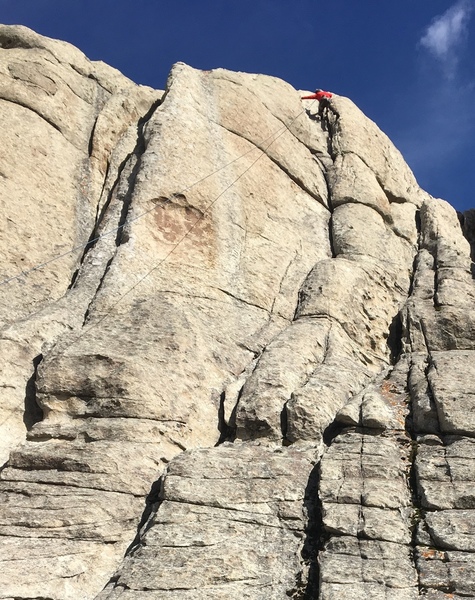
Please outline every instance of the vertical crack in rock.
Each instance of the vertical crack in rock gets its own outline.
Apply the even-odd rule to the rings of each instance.
[[[89,251],[93,249],[101,238],[102,234],[116,231],[115,240],[116,248],[127,242],[129,238],[125,228],[133,196],[136,178],[141,166],[141,157],[146,149],[144,130],[146,125],[162,101],[157,99],[151,106],[145,115],[138,120],[137,127],[137,137],[134,150],[128,154],[119,166],[116,178],[107,197],[90,238],[89,242],[84,251],[81,261],[83,263]],[[84,314],[83,327],[87,323],[92,307],[102,288],[114,259],[116,253],[115,251],[104,266],[103,271],[95,291]],[[117,216],[117,209],[113,210],[111,215],[107,214],[114,200],[119,200],[121,204],[120,212]],[[126,175],[127,170],[131,171]],[[121,188],[126,188],[123,192]]]
[[[145,499],[145,507],[137,526],[137,534],[128,547],[125,553],[125,557],[133,555],[136,550],[140,547],[143,538],[152,525],[153,523],[153,519],[159,508],[161,503],[160,496],[163,484],[163,476],[162,476],[153,483],[149,493]],[[113,577],[109,583],[114,583]]]
[[[76,268],[72,274],[71,279],[67,289],[69,290],[74,288],[77,278],[79,274],[79,268]],[[80,262],[82,261],[82,257],[81,256]]]
[[[97,115],[97,116],[92,127],[91,126],[91,130],[88,142],[88,156],[90,159],[93,153],[94,145],[94,139],[100,113],[100,108]]]
[[[402,337],[403,327],[403,323],[402,318],[399,311],[393,318],[390,326],[387,340],[387,344],[390,351],[390,360],[392,365],[396,364],[401,354],[403,346]]]
[[[328,231],[329,237],[329,242],[331,253],[331,257],[336,259],[337,255],[335,248],[334,238],[333,231],[333,213],[330,218],[328,227],[329,227]]]
[[[328,113],[321,119],[321,124],[322,128],[328,135],[328,152],[334,162],[337,154],[336,150],[334,146],[334,138],[337,132],[338,128],[338,119],[332,114],[331,119]]]
[[[134,189],[136,177],[141,167],[141,158],[146,150],[146,146],[144,132],[146,126],[158,107],[162,102],[162,98],[154,102],[146,114],[139,119],[137,126],[137,139],[136,146],[132,154],[137,158],[131,173],[127,178],[128,185],[126,194],[123,199],[123,203],[118,225],[118,229],[116,239],[116,245],[118,246],[128,241],[128,235],[124,230],[126,223],[128,213],[131,205]]]
[[[126,242],[128,238],[124,234],[123,230],[125,226],[127,217],[132,199],[134,190],[135,181],[141,165],[141,157],[146,149],[144,134],[144,130],[146,125],[156,111],[157,107],[161,104],[161,100],[157,100],[151,106],[145,115],[138,120],[137,127],[137,138],[134,150],[125,157],[118,169],[116,180],[101,211],[101,213],[93,233],[96,238],[98,234],[98,226],[100,225],[114,195],[118,190],[119,185],[123,185],[122,179],[127,166],[134,156],[132,171],[126,177],[127,182],[125,188],[125,193],[119,192],[121,198],[122,206],[117,225],[117,232],[115,240],[116,246]]]
[[[303,303],[304,303],[306,298],[306,294],[303,288],[306,280],[311,272],[311,270],[300,287],[298,291],[296,304],[295,309],[292,320],[295,322],[298,318],[300,312],[300,308]]]
[[[366,435],[373,433],[368,428],[364,427],[360,431],[361,434],[359,452],[358,476],[361,482],[361,488],[359,498],[356,497],[358,509],[356,519],[356,536],[357,540],[372,539],[366,534],[365,521],[365,512],[364,508],[365,504],[365,488],[367,487],[366,476],[364,465]],[[361,409],[361,423],[364,424],[367,419],[365,419],[365,413],[362,402]],[[363,567],[361,569],[362,580],[364,581]],[[357,547],[361,548],[360,542]]]
[[[421,580],[421,575],[418,563],[418,548],[424,517],[424,512],[421,501],[416,462],[419,445],[418,438],[422,424],[426,422],[435,409],[427,375],[429,367],[430,355],[427,336],[422,319],[419,324],[425,352],[421,356],[417,356],[411,351],[408,356],[409,364],[407,374],[406,387],[409,399],[408,410],[405,420],[405,430],[410,437],[411,443],[408,468],[407,480],[411,498],[412,509],[411,528],[411,558],[417,578],[417,588],[419,597],[426,592]],[[417,236],[417,252],[414,259],[409,288],[408,301],[413,301],[420,293],[420,266],[423,261],[421,254],[423,246],[423,235],[420,209],[415,212]],[[406,328],[401,318],[401,347],[415,351],[412,327]],[[429,294],[434,294],[434,288]],[[421,365],[423,360],[426,365]]]
[[[79,259],[79,265],[72,275],[68,290],[74,289],[78,277],[80,273],[80,269],[83,264],[88,253],[94,247],[98,240],[99,231],[109,207],[112,196],[112,190],[109,194],[105,202],[101,209],[101,199],[105,191],[109,175],[110,167],[110,162],[108,159],[101,191],[96,207],[96,213],[93,227],[88,240],[84,247],[81,255]],[[117,179],[119,178],[123,168],[129,157],[127,156],[118,170],[118,175]],[[115,184],[112,189],[114,191]]]
[[[319,558],[331,536],[324,526],[323,511],[323,503],[320,495],[321,471],[321,458],[311,472],[305,492],[304,506],[307,514],[307,524],[305,530],[305,536],[302,557],[307,572],[306,583],[303,593],[295,596],[296,600],[313,600],[321,597],[321,578]],[[344,425],[334,421],[323,431],[323,440],[326,446],[322,459],[335,438],[343,431]]]
[[[288,401],[286,401],[283,406],[280,416],[280,424],[282,436],[282,442],[285,447],[291,444],[287,437],[288,429],[288,418],[287,407]]]
[[[414,291],[414,286],[418,263],[420,250],[421,250],[421,217],[420,210],[415,210],[415,224],[417,235],[417,250],[415,253],[412,265],[410,276],[410,280],[408,292],[408,299],[412,298]],[[403,332],[401,332],[401,340],[402,338]],[[409,339],[406,340],[409,342]]]
[[[297,600],[312,600],[319,597],[320,589],[320,579],[318,557],[319,553],[323,548],[325,544],[327,536],[323,529],[322,506],[319,497],[320,467],[320,463],[317,463],[311,472],[305,492],[304,505],[307,516],[304,543],[302,551],[302,558],[306,571],[306,583],[301,593],[291,597]]]
[[[437,264],[437,252],[435,252],[433,256],[434,260],[434,271],[433,275],[434,279],[433,287],[434,291],[432,301],[433,299],[433,304],[434,310],[441,310],[441,303],[439,300],[439,272],[436,266]]]
[[[225,405],[226,403],[226,393],[227,392],[223,391],[220,396],[219,400],[218,415],[218,421],[217,428],[219,432],[219,438],[215,445],[218,446],[227,441],[232,437],[233,429],[234,428],[230,427],[226,419]]]
[[[85,311],[82,323],[83,328],[87,324],[93,304],[95,299],[99,293],[103,285],[111,265],[113,261],[113,256],[106,263],[102,274],[99,281],[93,297],[91,299],[88,306]]]
[[[409,410],[405,420],[405,429],[411,440],[411,447],[409,455],[408,476],[408,486],[411,494],[412,512],[411,526],[412,526],[411,536],[412,558],[417,576],[417,580],[419,595],[424,591],[421,582],[420,573],[417,567],[416,555],[418,543],[418,539],[423,518],[423,512],[418,483],[416,463],[418,450],[418,444],[414,416],[414,399],[412,396],[411,373],[412,365],[410,365],[408,371],[407,384],[407,388],[409,395]]]
[[[43,359],[43,355],[39,353],[33,360],[33,372],[26,385],[25,394],[25,401],[23,421],[28,432],[36,423],[37,423],[43,419],[43,412],[36,400],[36,382],[39,365]]]
[[[336,258],[337,254],[334,241],[334,211],[335,209],[332,197],[333,191],[333,187],[330,180],[330,176],[328,170],[324,165],[320,163],[322,167],[325,181],[327,186],[328,201],[328,205],[330,213],[330,218],[328,224],[328,232],[330,249],[332,258]],[[333,123],[327,115],[321,119],[321,125],[323,130],[328,132],[328,136],[327,140],[328,144],[328,152],[334,163],[336,156],[333,146]],[[325,122],[328,126],[324,126]]]
[[[101,199],[106,188],[110,168],[110,164],[108,160],[106,171],[104,175],[102,189],[96,205],[96,212],[94,225],[87,243],[84,248],[78,265],[82,265],[89,251],[94,247],[98,240],[99,231],[109,207],[115,185],[112,187],[112,191],[109,193],[105,203],[101,209]],[[118,171],[117,180],[119,179],[125,164],[128,160],[130,156],[127,156],[119,167]],[[72,283],[70,286],[71,289],[77,277],[78,269],[75,273]]]
[[[435,395],[429,375],[431,368],[436,368],[434,358],[430,351],[428,351],[427,360],[427,364],[424,373],[427,385],[427,393],[430,404],[433,414],[433,418],[435,418],[436,426],[435,431],[430,431],[430,433],[436,433],[442,432],[438,407],[435,397]],[[424,333],[424,337],[426,338],[426,333],[423,329]]]
[[[216,446],[220,445],[226,441],[231,442],[235,442],[237,429],[236,418],[237,409],[246,383],[252,375],[256,368],[260,357],[265,350],[265,347],[258,352],[242,345],[242,348],[247,352],[251,353],[253,357],[249,363],[237,377],[226,386],[225,390],[221,393],[218,414],[218,427],[220,436]],[[228,410],[229,416],[226,420],[226,403],[228,406]]]

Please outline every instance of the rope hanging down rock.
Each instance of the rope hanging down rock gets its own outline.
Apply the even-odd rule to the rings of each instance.
[[[155,210],[158,207],[155,205],[151,208],[130,219],[128,219],[121,225],[91,239],[85,243],[74,247],[43,262],[36,265],[28,270],[24,271],[0,281],[0,287],[21,279],[68,255],[80,250],[84,250],[98,241],[111,235],[116,234],[128,225],[142,218]],[[294,117],[288,125],[284,125],[280,128],[259,142],[259,146],[266,143],[269,139],[274,138],[262,151],[258,158],[211,202],[200,217],[196,220],[172,249],[160,263],[150,271],[150,273],[165,261],[174,251],[178,245],[182,242],[219,198],[235,184],[261,157],[274,142],[306,111],[302,110]],[[253,147],[241,155],[172,195],[166,202],[160,205],[161,209],[173,199],[172,198],[189,191],[196,186],[232,165],[255,150],[257,148]]]
[[[102,317],[87,327],[83,328],[77,337],[70,342],[70,346],[74,344],[85,335],[100,324],[111,315],[113,311],[125,297],[135,289],[144,281],[169,258],[178,247],[188,236],[209,211],[216,202],[230,189],[262,158],[273,143],[290,128],[297,119],[307,111],[302,110],[293,118],[289,124],[284,126],[263,140],[264,143],[271,138],[273,138],[261,151],[258,157],[239,175],[224,189],[214,198],[164,257],[150,269],[134,284],[124,292]],[[218,172],[251,152],[253,148],[220,169],[194,183],[183,190],[186,191],[209,177],[213,174]],[[143,213],[134,219],[135,220],[147,213]],[[171,201],[170,197],[167,202]],[[177,192],[174,196],[178,195]]]

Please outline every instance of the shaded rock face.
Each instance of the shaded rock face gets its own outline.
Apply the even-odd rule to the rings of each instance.
[[[203,73],[180,63],[172,69],[165,93],[134,84],[107,65],[89,62],[77,49],[19,27],[0,27],[0,113],[2,121],[0,192],[5,233],[0,242],[1,267],[0,540],[0,598],[74,600],[309,599],[392,599],[475,597],[475,439],[473,366],[475,357],[474,287],[469,245],[453,208],[423,192],[390,140],[345,97],[333,98],[340,116],[317,117],[317,107],[284,82],[271,77],[218,70]],[[461,220],[467,238],[473,242],[472,215]]]

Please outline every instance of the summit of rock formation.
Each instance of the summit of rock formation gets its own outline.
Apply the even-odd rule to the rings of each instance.
[[[318,115],[318,106],[279,78],[224,70],[200,71],[181,63],[173,66],[164,92],[137,85],[104,63],[89,61],[78,49],[20,26],[0,26],[0,196],[3,234],[0,239],[0,600],[310,600],[434,600],[475,597],[475,296],[470,243],[475,243],[474,211],[459,216],[449,203],[426,194],[389,138],[346,97],[333,96],[339,114]]]

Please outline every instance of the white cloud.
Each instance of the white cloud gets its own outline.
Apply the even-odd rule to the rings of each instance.
[[[420,40],[420,45],[430,52],[433,56],[440,60],[445,70],[446,74],[449,78],[453,77],[458,59],[457,52],[462,41],[466,38],[468,22],[474,7],[472,0],[459,0],[458,2],[441,15],[434,18],[431,24],[428,26]]]

